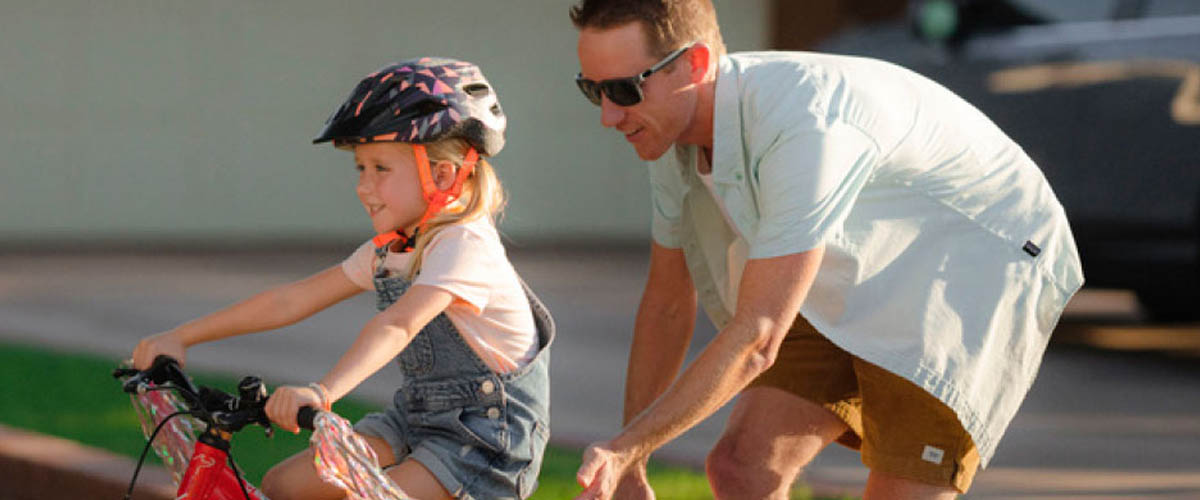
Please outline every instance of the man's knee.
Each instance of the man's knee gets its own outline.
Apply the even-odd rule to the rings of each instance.
[[[727,439],[722,439],[709,453],[706,458],[706,473],[714,493],[720,498],[737,493],[744,493],[749,485],[758,482],[749,478],[753,475],[759,475],[753,469],[753,462],[737,456],[735,452],[735,446]]]
[[[770,446],[760,446],[740,441],[735,437],[729,436],[724,438],[711,450],[706,459],[706,472],[712,487],[718,498],[733,498],[766,497],[772,493],[787,490],[807,461],[804,457],[811,457],[815,452],[783,456],[772,451]]]

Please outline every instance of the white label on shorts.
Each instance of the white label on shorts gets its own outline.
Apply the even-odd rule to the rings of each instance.
[[[922,457],[923,460],[936,464],[941,464],[944,454],[944,450],[932,446],[926,445],[923,450]]]

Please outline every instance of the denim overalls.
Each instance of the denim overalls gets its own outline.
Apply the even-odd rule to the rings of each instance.
[[[505,374],[496,374],[476,355],[444,313],[439,314],[414,337],[397,358],[404,379],[394,397],[394,404],[384,412],[369,415],[354,426],[359,432],[385,439],[394,449],[398,463],[410,457],[428,468],[455,498],[483,500],[528,497],[535,490],[543,453],[549,436],[549,347],[554,336],[554,323],[543,304],[522,280],[522,285],[533,311],[539,345],[535,358],[525,366]],[[382,311],[391,305],[411,286],[411,281],[390,275],[384,266],[387,245],[376,249],[377,261],[374,282],[377,294],[377,308]]]

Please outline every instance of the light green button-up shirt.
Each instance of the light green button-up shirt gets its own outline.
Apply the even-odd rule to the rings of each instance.
[[[1025,153],[980,112],[934,82],[895,65],[868,59],[807,53],[738,53],[721,59],[715,94],[712,195],[696,171],[699,149],[681,145],[649,165],[653,205],[652,235],[659,245],[683,249],[702,307],[719,328],[731,319],[744,260],[795,254],[825,244],[825,258],[800,313],[835,344],[922,387],[954,409],[975,442],[985,466],[1033,380],[1048,338],[1065,304],[1083,283],[1082,269],[1064,212],[1039,169]]]

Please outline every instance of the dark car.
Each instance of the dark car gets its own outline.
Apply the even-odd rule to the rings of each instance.
[[[1067,211],[1077,241],[1089,287],[1132,289],[1155,320],[1191,320],[1200,318],[1200,27],[1200,0],[928,0],[912,2],[907,21],[843,33],[820,44],[819,51],[885,58],[935,79],[976,105],[1019,143],[1041,167]]]

